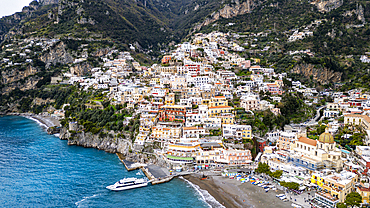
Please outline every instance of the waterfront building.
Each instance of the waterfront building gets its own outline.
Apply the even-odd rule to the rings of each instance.
[[[189,143],[177,142],[179,143],[169,144],[167,148],[167,153],[165,156],[168,162],[181,165],[192,165],[195,160],[196,157],[200,148],[200,143],[198,142]]]
[[[322,207],[329,208],[334,208],[336,204],[340,202],[343,203],[345,200],[347,195],[352,192],[356,191],[355,183],[359,182],[357,174],[351,172],[345,171],[338,173],[334,173],[330,171],[323,171],[319,172],[312,173],[311,182],[319,187],[319,191],[315,195],[313,202],[314,203]]]

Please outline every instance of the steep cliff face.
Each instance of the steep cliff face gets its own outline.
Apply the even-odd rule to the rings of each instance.
[[[27,78],[23,81],[21,82],[14,82],[10,83],[1,89],[0,93],[4,94],[8,93],[17,88],[22,91],[33,89],[35,89],[37,84],[41,78],[40,78],[36,76],[32,76]]]
[[[94,148],[108,152],[113,153],[121,153],[124,155],[128,155],[129,151],[130,150],[132,146],[131,141],[121,138],[114,138],[108,137],[100,138],[99,135],[95,135],[81,131],[81,133],[70,133],[67,129],[63,128],[60,132],[60,139],[67,140],[68,140],[68,145],[74,145],[86,147],[90,148]]]
[[[74,74],[78,76],[82,76],[87,74],[91,68],[93,68],[93,66],[92,66],[87,62],[84,62],[77,64],[70,67],[70,73],[73,74]]]
[[[41,5],[45,5],[58,4],[59,0],[39,0],[39,1]]]
[[[245,14],[250,12],[253,7],[253,0],[247,0],[247,1],[240,4],[238,0],[235,5],[225,5],[223,8],[216,12],[211,15],[211,18],[208,18],[204,21],[196,26],[194,29],[198,30],[204,26],[206,26],[220,19],[221,18],[231,18],[236,16]]]
[[[333,10],[338,8],[343,5],[343,0],[329,0],[327,1],[320,1],[316,3],[316,5],[319,11],[322,12],[329,12]]]
[[[64,64],[68,64],[73,62],[73,58],[67,51],[64,42],[61,41],[57,43],[56,44],[55,46],[50,48],[50,51],[42,55],[40,58],[41,61],[45,62],[46,66],[50,66],[50,64],[54,64],[59,63]]]
[[[13,82],[18,81],[32,75],[36,74],[38,72],[37,68],[35,68],[30,65],[28,65],[27,67],[26,65],[26,70],[23,71],[18,68],[14,68],[7,70],[5,70],[1,71],[1,76],[2,78],[0,83],[3,84],[8,84]]]
[[[330,83],[336,83],[341,81],[342,73],[332,71],[326,68],[320,67],[315,66],[317,65],[307,64],[302,64],[294,67],[291,71],[293,73],[301,74],[305,76],[306,77],[311,77],[322,85]]]
[[[82,146],[88,148],[94,148],[105,151],[111,153],[121,153],[126,160],[134,162],[147,163],[155,164],[163,167],[167,167],[166,161],[164,161],[160,158],[156,158],[153,154],[149,153],[138,154],[129,150],[133,150],[132,143],[131,141],[126,139],[120,138],[113,138],[109,137],[101,138],[97,135],[93,135],[90,133],[84,133],[83,131],[80,133],[71,133],[65,128],[60,128],[57,133],[60,133],[60,139],[64,140],[68,140],[68,145],[73,145]],[[49,131],[53,133],[54,128]]]

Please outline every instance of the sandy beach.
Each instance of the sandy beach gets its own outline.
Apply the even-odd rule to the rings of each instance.
[[[6,114],[3,115],[7,115],[20,116],[27,118],[32,119],[34,119],[45,125],[47,128],[55,126],[60,126],[60,124],[59,120],[54,118],[50,116],[34,115],[36,114],[28,113],[10,113]]]
[[[30,115],[30,117],[36,119],[47,126],[48,128],[51,127],[56,126],[60,126],[60,124],[59,120],[56,119],[50,116],[33,115]]]
[[[224,206],[228,208],[231,207],[244,207],[265,208],[269,207],[280,208],[286,208],[291,206],[291,202],[283,202],[275,196],[284,192],[280,191],[270,191],[266,194],[262,187],[255,186],[248,182],[242,184],[241,182],[234,179],[230,179],[226,177],[218,176],[211,176],[204,180],[200,180],[200,176],[194,175],[184,176],[184,178],[197,185],[202,189],[207,191],[219,202]]]

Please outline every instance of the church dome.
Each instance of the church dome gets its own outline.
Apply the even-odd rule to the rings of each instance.
[[[334,137],[328,132],[328,128],[326,128],[325,132],[320,135],[319,138],[319,142],[326,143],[334,143]]]

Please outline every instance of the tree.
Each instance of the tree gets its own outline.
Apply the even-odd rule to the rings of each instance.
[[[268,164],[259,162],[258,165],[257,169],[255,171],[259,173],[269,173],[270,171],[269,165]]]
[[[281,181],[280,184],[281,186],[291,189],[298,190],[299,186],[299,184],[295,182],[289,182]]]
[[[347,205],[343,203],[337,203],[336,207],[339,208],[347,208]]]
[[[282,170],[277,170],[275,171],[270,173],[269,175],[274,178],[278,179],[282,176],[283,172]]]
[[[351,206],[352,207],[356,206],[360,206],[360,205],[362,202],[362,197],[359,193],[355,192],[352,192],[346,196],[345,203],[347,206]]]

